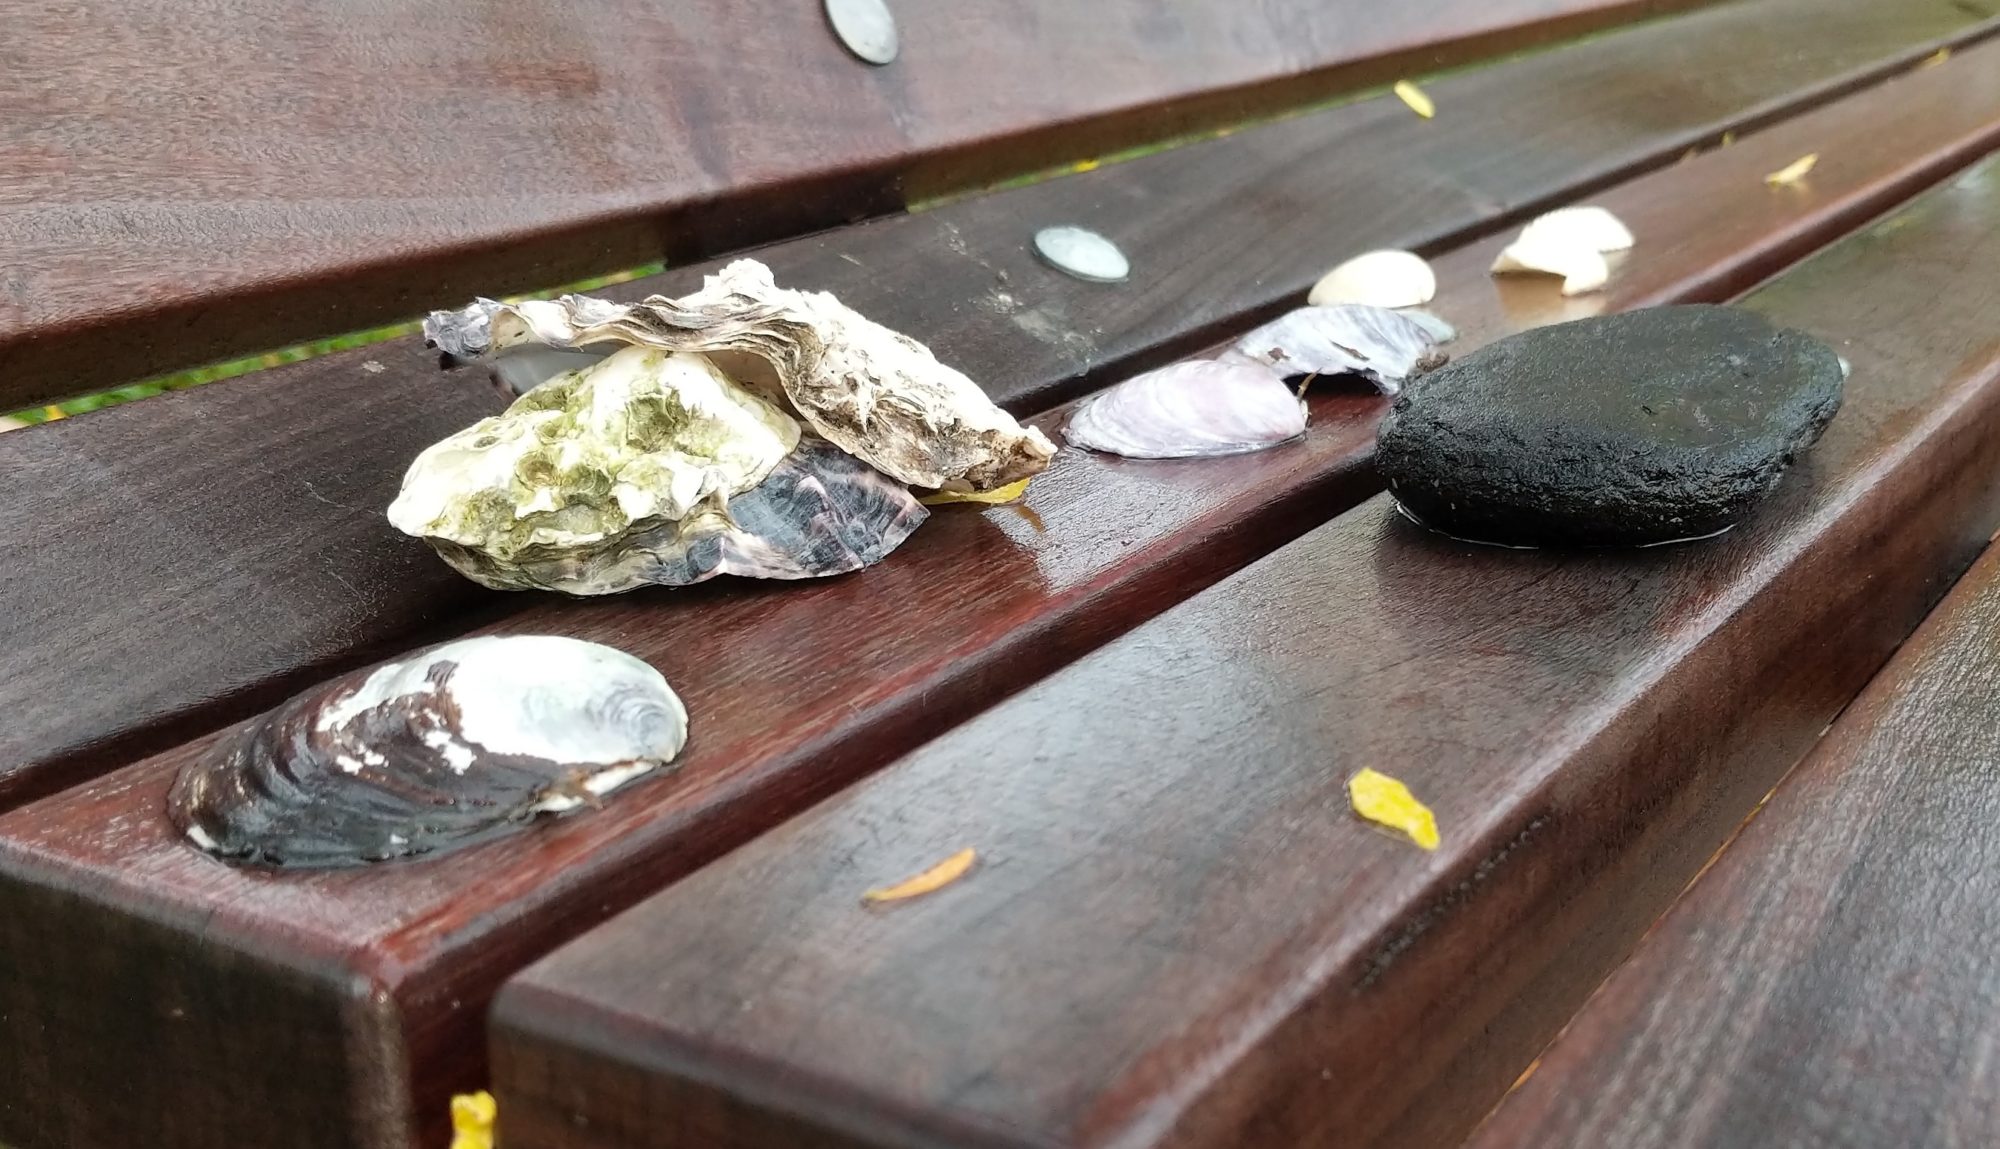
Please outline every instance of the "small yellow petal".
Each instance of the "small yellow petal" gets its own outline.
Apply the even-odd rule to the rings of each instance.
[[[1790,186],[1799,183],[1817,164],[1819,157],[1816,152],[1805,156],[1780,170],[1769,174],[1764,178],[1767,184],[1774,187]]]
[[[498,1104],[489,1092],[483,1090],[472,1094],[454,1095],[450,1103],[450,1113],[454,1134],[450,1149],[493,1149]]]
[[[1433,118],[1436,110],[1434,102],[1422,89],[1412,82],[1406,80],[1397,82],[1393,88],[1394,94],[1420,117],[1427,119]]]
[[[941,491],[922,497],[920,503],[931,506],[959,503],[974,503],[996,505],[1014,502],[1024,495],[1031,480],[1023,479],[1013,483],[984,492],[953,492]]]
[[[1100,166],[1100,161],[1096,159],[1087,159],[1078,162],[1073,165],[1073,171],[1079,173],[1086,172],[1094,170]]]
[[[934,892],[962,878],[972,867],[977,857],[976,849],[968,847],[917,875],[891,885],[870,890],[862,895],[865,903],[880,903],[898,901]]]
[[[1930,68],[1944,63],[1950,58],[1952,50],[1948,47],[1942,47],[1919,63],[1918,68]]]
[[[1414,797],[1405,784],[1398,780],[1370,769],[1363,769],[1350,779],[1348,786],[1353,809],[1364,818],[1404,833],[1425,850],[1436,850],[1440,840],[1434,812]]]
[[[1732,145],[1736,139],[1733,130],[1724,132],[1720,140],[1720,146],[1725,147]]]

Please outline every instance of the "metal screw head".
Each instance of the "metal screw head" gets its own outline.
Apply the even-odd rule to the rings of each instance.
[[[825,12],[836,34],[848,50],[865,62],[876,65],[885,65],[895,60],[900,49],[894,17],[885,0],[824,0]]]
[[[1039,230],[1034,237],[1034,250],[1042,259],[1055,268],[1077,278],[1094,282],[1113,283],[1126,281],[1130,272],[1129,261],[1115,244],[1096,232],[1073,226],[1058,226]]]

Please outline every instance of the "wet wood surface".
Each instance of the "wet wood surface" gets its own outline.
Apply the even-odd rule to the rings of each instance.
[[[1420,532],[1376,498],[912,753],[843,795],[761,837],[537,964],[504,988],[494,1008],[494,1077],[512,1146],[1041,1146],[1446,1145],[1470,1127],[1738,821],[1875,671],[2000,525],[2000,336],[1985,319],[2000,302],[2000,160],[1994,160],[1763,287],[1749,305],[1830,340],[1855,366],[1841,415],[1756,515],[1725,538],[1687,547],[1563,554],[1476,548]],[[1363,766],[1398,775],[1436,809],[1444,846],[1430,855],[1353,817],[1344,782]],[[946,890],[910,903],[870,908],[859,895],[971,846],[980,866]]]
[[[1591,1001],[1472,1142],[1475,1149],[1701,1146],[1728,1149],[1784,1145],[1838,1145],[1858,1149],[1916,1149],[1987,1144],[2000,1126],[2000,1066],[1992,1057],[2000,979],[1993,957],[2000,934],[2000,862],[1991,828],[2000,817],[2000,670],[1992,637],[2000,630],[2000,551],[1989,551],[1720,856]]]
[[[675,776],[631,789],[603,811],[538,827],[532,834],[436,861],[314,877],[248,875],[205,860],[175,840],[158,807],[174,769],[207,744],[200,741],[0,819],[0,953],[20,954],[13,999],[0,1002],[0,1073],[37,1083],[0,1114],[0,1135],[92,1146],[132,1135],[120,1121],[171,1104],[192,1137],[274,1137],[278,1121],[373,1145],[437,1127],[445,1094],[484,1079],[479,1014],[497,982],[542,952],[1327,517],[1356,498],[1379,400],[1326,386],[1305,445],[1211,464],[1142,464],[1067,453],[1027,500],[1037,522],[1013,509],[945,508],[888,562],[856,578],[786,588],[740,584],[582,604],[543,604],[505,628],[570,633],[620,645],[660,665],[696,714],[694,739]],[[1553,283],[1501,296],[1479,263],[1444,260],[1442,297],[1468,345],[1563,313]],[[1607,193],[1603,203],[1658,204],[1644,225],[1670,235],[1709,219],[1735,193],[1711,180],[1718,152]],[[1632,286],[1650,299],[1680,281],[1705,285],[1728,279],[1704,246],[1661,244]],[[333,1026],[350,1036],[306,1076],[265,1070],[292,1048],[294,1025]],[[1866,179],[1853,172],[1799,209],[1844,211]],[[271,1104],[249,1112],[234,1103],[238,1073],[255,1073]],[[114,1086],[139,1098],[125,1110],[78,1103]],[[1742,190],[1742,211],[1767,211],[1762,181]],[[61,956],[79,947],[101,956],[86,970]],[[1903,171],[1909,158],[1891,150],[1878,179]],[[1767,156],[1787,154],[1796,142],[1773,132]],[[1778,212],[1767,226],[1793,231],[1800,217]],[[104,1042],[53,1040],[77,1032],[106,1034]]]
[[[834,291],[869,315],[924,340],[1015,410],[1036,410],[1124,372],[1156,364],[1298,301],[1317,274],[1349,253],[1387,244],[1436,250],[1531,208],[1569,199],[1625,171],[1668,162],[1687,148],[1905,63],[1940,30],[1924,6],[1766,0],[1706,10],[1433,84],[1441,117],[1423,122],[1391,97],[1351,105],[1105,169],[764,249],[781,283]],[[484,612],[525,609],[529,599],[486,593],[456,578],[380,515],[419,446],[501,406],[476,368],[445,373],[409,339],[332,356],[0,437],[0,538],[9,571],[0,604],[0,809],[245,715],[305,683]],[[1967,48],[1944,69],[1923,69],[1738,141],[1693,193],[1723,197],[1713,220],[1689,220],[1680,176],[1634,183],[1639,226],[1664,239],[1620,276],[1657,277],[1650,298],[1706,265],[1709,297],[1741,284],[1987,147],[2000,100],[1989,48]],[[1032,260],[1024,237],[1046,220],[1078,220],[1112,233],[1136,262],[1134,282],[1115,288],[1069,280]],[[1825,149],[1827,159],[1808,185],[1770,197],[1760,177],[1801,150]],[[613,290],[624,296],[691,290],[704,268],[689,268]],[[1440,307],[1491,307],[1481,254],[1464,271],[1477,290]],[[87,507],[118,529],[57,529]],[[1532,285],[1508,289],[1521,315],[1538,306]],[[1397,156],[1395,165],[1352,163],[1361,152]],[[1714,75],[1693,76],[1689,59],[1706,60]],[[64,690],[49,689],[49,667],[61,667]]]
[[[1017,0],[894,4],[902,55],[886,68],[860,63],[833,36],[820,2],[685,0],[665,7],[628,0],[581,9],[544,0],[497,5],[461,0],[412,8],[344,0],[302,7],[265,0],[209,0],[174,7],[41,8],[15,13],[0,70],[0,98],[15,128],[0,144],[0,407],[412,315],[444,297],[536,288],[661,259],[680,261],[883,213],[913,199],[1298,105],[1391,78],[1693,3],[1689,0],[1434,0],[1405,4],[1273,0],[1253,5],[1194,0]],[[1878,27],[1923,23],[1942,35],[1972,19],[1943,0],[1896,1]]]

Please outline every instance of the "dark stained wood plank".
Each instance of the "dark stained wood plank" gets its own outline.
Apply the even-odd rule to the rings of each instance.
[[[2000,1128],[2000,1076],[1992,1002],[2000,995],[2000,864],[1992,828],[2000,818],[2000,676],[2000,551],[1989,550],[1762,809],[1598,993],[1472,1142],[1476,1149],[1701,1146],[1716,1149],[1803,1145],[1907,1149],[1988,1144]]]
[[[1017,410],[1035,410],[1117,372],[1152,364],[1296,300],[1324,267],[1352,251],[1399,242],[1435,249],[1531,204],[1545,204],[1834,87],[1898,58],[1922,27],[1882,32],[1874,4],[1829,7],[1801,30],[1802,0],[1776,0],[1709,10],[1435,85],[1448,114],[1425,123],[1391,99],[1346,107],[1096,172],[794,242],[763,251],[783,282],[833,290],[881,320],[924,339]],[[301,681],[344,668],[466,609],[524,609],[532,600],[476,593],[387,526],[379,511],[418,444],[484,411],[473,371],[441,382],[430,358],[409,342],[339,355],[0,438],[0,538],[29,554],[9,568],[34,572],[0,586],[0,749],[0,809],[266,706]],[[1655,243],[1624,274],[1654,296],[1706,266],[1708,293],[1755,280],[1771,267],[1991,147],[2000,85],[1988,46],[1746,139],[1691,177],[1667,172],[1613,193]],[[1140,265],[1138,280],[1117,290],[1070,280],[1032,263],[1022,239],[1036,221],[1080,219],[1113,231]],[[1499,315],[1478,251],[1462,270],[1469,289],[1439,304],[1468,324],[1532,321],[1539,285],[1508,287],[1516,315]],[[173,511],[123,518],[117,531],[50,531],[81,507],[126,506],[139,499]],[[1810,188],[1766,196],[1759,177],[1806,149],[1828,153]],[[1697,195],[1722,195],[1730,207],[1709,224],[1692,223],[1682,198],[1692,177]],[[626,294],[689,289],[699,268],[627,286]],[[1681,60],[1710,60],[1721,77],[1691,97]],[[1400,156],[1397,166],[1352,164],[1357,150]],[[131,453],[146,438],[192,450]],[[340,450],[314,448],[337,418]],[[1587,89],[1617,96],[1580,104],[1570,93]],[[1775,52],[1774,29],[1798,42]],[[239,465],[239,453],[283,464]]]
[[[1042,528],[1008,509],[944,511],[889,562],[857,578],[790,588],[741,586],[537,608],[505,628],[576,633],[619,644],[662,666],[695,713],[695,740],[673,779],[633,791],[600,812],[452,858],[358,873],[270,878],[231,871],[186,852],[158,813],[167,779],[203,742],[137,765],[0,820],[0,953],[19,954],[16,977],[1,980],[0,1079],[31,1081],[12,1113],[0,1103],[0,1136],[90,1147],[133,1135],[120,1120],[169,1108],[203,1135],[226,1129],[252,1144],[276,1131],[243,1124],[261,1119],[379,1144],[419,1120],[435,1131],[446,1092],[484,1078],[479,1014],[498,981],[538,954],[1327,516],[1356,497],[1379,400],[1324,390],[1306,445],[1207,465],[1133,464],[1067,453],[1029,498]],[[234,1106],[234,1076],[282,1059],[294,1020],[348,1031],[353,1057],[328,1056],[286,1090],[265,1082],[265,1108]],[[1447,272],[1446,292],[1473,345],[1539,313],[1478,308],[1484,264]],[[1701,159],[1648,178],[1679,183],[1684,215],[1648,217],[1667,234],[1709,217],[1730,198]],[[1715,252],[1660,244],[1646,291],[1662,290],[1671,266],[1689,283],[1716,282]],[[139,1098],[124,1111],[79,1102],[114,1086]],[[201,1001],[168,1023],[145,1002]],[[85,972],[63,956],[76,946],[102,957]],[[1793,148],[1779,132],[1738,146]],[[104,1035],[56,1042],[51,1034]]]
[[[767,253],[781,281],[833,290],[868,315],[910,310],[913,283],[930,302],[912,324],[947,362],[1008,365],[985,376],[997,399],[1016,409],[1041,409],[1138,368],[1164,363],[1298,303],[1312,283],[1339,259],[1376,246],[1442,252],[1532,213],[1669,163],[1691,146],[1773,122],[1900,71],[1933,52],[1932,36],[1978,41],[2000,31],[2000,19],[1964,24],[1952,32],[1925,5],[1856,0],[1774,0],[1713,7],[1425,85],[1442,110],[1425,122],[1390,95],[1249,130],[1187,150],[1164,153],[1037,187],[1033,198],[996,195],[776,248]],[[1114,238],[1134,260],[1133,280],[1115,289],[1071,280],[1043,267],[1028,250],[1035,228],[1076,221]],[[692,290],[702,271],[694,268],[625,286],[628,295]],[[1946,111],[1936,99],[1927,110],[1968,126],[1984,115]],[[1864,158],[1889,142],[1865,140]]]
[[[885,69],[860,64],[838,43],[817,1],[685,0],[666,6],[630,0],[581,9],[549,0],[520,0],[501,9],[468,0],[412,8],[348,0],[305,6],[265,0],[213,0],[162,11],[127,3],[106,10],[27,7],[11,14],[0,92],[14,128],[1,144],[0,406],[414,314],[441,295],[535,287],[659,259],[689,259],[891,210],[916,197],[1301,104],[1394,75],[1684,6],[1696,0],[1430,0],[1387,8],[1360,0],[1175,0],[981,0],[952,4],[896,3],[903,54]],[[1942,0],[1897,5],[1885,25],[1919,24],[1942,36],[1972,20]]]
[[[230,387],[226,406],[201,391],[182,392],[8,435],[0,446],[0,711],[0,808],[10,807],[87,774],[214,728],[217,714],[238,715],[319,678],[328,665],[366,661],[496,599],[439,563],[424,545],[396,545],[382,512],[399,488],[403,464],[426,446],[505,405],[493,383],[468,371],[436,379],[436,355],[404,341],[307,371],[286,370]],[[392,373],[408,387],[423,375],[421,398],[380,405],[381,378]]]
[[[534,966],[503,989],[494,1009],[494,1077],[512,1146],[712,1146],[1439,1146],[1464,1133],[1636,934],[1883,660],[2000,523],[2000,340],[1986,319],[2000,300],[2000,159],[1760,288],[1750,304],[1779,322],[1824,333],[1855,365],[1843,413],[1753,521],[1703,546],[1562,554],[1475,548],[1419,532],[1378,497],[936,740],[842,796],[749,844]],[[1437,809],[1445,844],[1433,855],[1371,830],[1348,812],[1344,780],[1363,765],[1399,774]],[[969,845],[983,851],[982,868],[943,893],[885,910],[863,907],[859,893]]]

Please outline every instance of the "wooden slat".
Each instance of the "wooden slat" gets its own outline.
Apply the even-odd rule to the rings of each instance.
[[[400,5],[218,0],[174,7],[40,8],[11,20],[0,95],[15,128],[0,145],[0,229],[8,264],[0,276],[0,406],[409,315],[443,295],[532,287],[652,260],[692,258],[889,210],[914,197],[1313,100],[1393,75],[1692,3],[1688,0],[1432,0],[1386,7],[1360,0],[1272,0],[1252,6],[1218,0],[962,0],[957,4],[895,3],[903,54],[886,69],[860,64],[835,39],[817,1],[681,0],[668,6],[629,0],[580,8],[547,0]],[[1938,0],[1925,13],[1940,35],[1968,19]]]
[[[1445,1145],[1467,1130],[1632,938],[1888,654],[2000,523],[2000,346],[1987,319],[2000,303],[2000,159],[1755,292],[1755,309],[1830,338],[1855,365],[1842,413],[1761,512],[1723,540],[1676,548],[1563,554],[1476,548],[1423,533],[1375,499],[926,746],[842,797],[764,836],[545,960],[508,984],[494,1007],[494,1076],[512,1146],[1038,1146]],[[1345,779],[1366,765],[1403,777],[1437,809],[1445,844],[1431,855],[1361,824],[1347,809]],[[982,867],[944,893],[884,910],[862,906],[859,893],[971,845]]]
[[[779,246],[762,253],[783,282],[834,290],[869,314],[928,342],[1018,410],[1039,410],[1113,373],[1162,361],[1298,298],[1316,275],[1345,253],[1390,243],[1435,248],[1638,167],[1666,162],[1692,143],[1818,99],[1928,50],[1940,24],[1929,0],[1762,0],[1709,10],[1435,84],[1441,118],[1422,122],[1393,98],[1353,105],[1096,172]],[[299,682],[349,666],[469,607],[523,609],[531,599],[475,593],[388,526],[379,513],[418,443],[497,404],[470,371],[440,379],[432,358],[409,342],[348,353],[0,437],[0,534],[35,575],[0,585],[0,759],[0,809],[270,704]],[[1701,253],[1743,283],[1842,222],[1843,196],[1877,208],[1989,146],[2000,90],[1967,50],[1948,66],[1953,88],[1928,70],[1896,82],[1783,145],[1829,152],[1809,191],[1770,199],[1748,178],[1717,226],[1740,227],[1770,249],[1744,260],[1716,242]],[[1038,223],[1076,219],[1112,232],[1137,261],[1135,282],[1117,289],[1073,281],[1034,264],[1023,239]],[[85,508],[129,505],[137,499],[151,508],[106,530],[53,530]],[[626,295],[690,289],[702,268],[625,286]],[[236,444],[235,450],[154,451],[133,467],[132,443]],[[1660,261],[1634,267],[1670,286],[1692,263]],[[337,419],[342,449],[315,447]],[[1353,163],[1354,154],[1395,155],[1393,165]],[[1774,166],[1791,158],[1782,151],[1745,153]],[[1715,70],[1697,83],[1685,63],[1694,58]],[[1991,21],[1956,29],[1964,37],[2000,28]],[[268,463],[239,466],[237,451]]]
[[[1892,1149],[1989,1145],[2000,1128],[2000,1074],[1992,1003],[2000,989],[2000,862],[1992,829],[2000,817],[2000,665],[2000,551],[1990,550],[1800,766],[1580,1014],[1473,1141],[1475,1149],[1823,1145]]]
[[[695,739],[673,780],[631,791],[602,811],[452,858],[356,873],[268,878],[228,870],[188,853],[158,814],[168,777],[202,742],[0,819],[0,953],[46,953],[1,988],[0,1078],[34,1082],[13,1114],[0,1104],[0,1139],[27,1127],[84,1147],[133,1135],[120,1121],[172,1108],[192,1129],[256,1143],[292,1123],[333,1133],[354,1130],[360,1095],[378,1099],[369,1136],[393,1142],[411,1121],[440,1121],[444,1091],[480,1081],[479,1009],[500,979],[546,949],[1323,518],[1356,497],[1379,400],[1322,390],[1306,445],[1204,465],[1132,464],[1067,453],[1029,498],[1042,528],[1011,510],[945,510],[889,562],[857,578],[786,588],[740,586],[535,609],[506,629],[569,632],[619,644],[661,665],[695,713]],[[1738,153],[1705,157],[1609,193],[1604,202],[1660,205],[1638,217],[1659,236],[1684,232],[1733,202],[1777,233],[1802,236],[1848,220],[1870,184],[1898,188],[1915,156],[1890,148],[1873,180],[1854,171],[1775,213],[1761,182],[1737,183]],[[1442,308],[1465,325],[1467,345],[1561,312],[1553,290],[1502,313],[1481,263],[1446,260]],[[235,1105],[234,1075],[280,1060],[298,1020],[351,1031],[352,1055],[329,1054],[289,1089],[265,1082],[264,1107]],[[1729,253],[1659,242],[1634,285],[1648,294],[1725,279]],[[1789,125],[1736,146],[1769,162],[1797,146]],[[47,935],[103,957],[87,970],[22,942]],[[124,1110],[77,1103],[115,1085],[140,1099]],[[170,1024],[136,1002],[199,1001]],[[1771,243],[1746,245],[1766,259]]]

